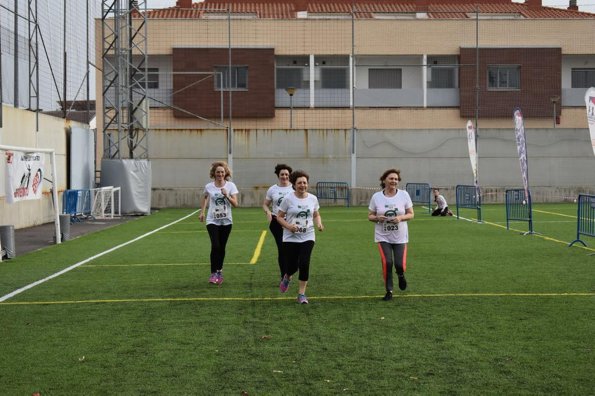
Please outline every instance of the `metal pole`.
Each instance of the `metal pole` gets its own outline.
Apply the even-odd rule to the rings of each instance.
[[[480,89],[479,82],[479,8],[476,8],[475,14],[476,18],[476,66],[476,93],[475,116],[476,141],[477,146],[477,140],[479,128],[478,122],[479,114],[479,97],[480,97],[479,93]]]
[[[132,13],[134,6],[134,0],[129,0],[127,6],[127,26],[128,42],[126,79],[126,83],[128,98],[128,102],[127,127],[129,158],[134,160],[135,140],[134,131],[136,123],[136,118],[134,111],[132,83],[131,78],[139,78],[135,76],[136,72],[135,68],[132,68],[133,62],[133,58],[132,54],[134,46],[133,40],[132,23],[133,25]],[[144,81],[146,82],[148,77],[145,72]]]
[[[228,102],[229,114],[228,143],[228,165],[233,168],[233,138],[232,115],[232,91],[231,86],[232,78],[232,61],[231,38],[231,7],[228,7],[227,12],[228,10],[228,96],[229,104]]]
[[[59,204],[57,192],[59,187],[58,182],[57,172],[55,151],[53,149],[50,153],[51,162],[53,179],[52,193],[54,206],[54,221],[56,237],[56,244],[61,244],[61,235],[59,217]]]
[[[14,65],[14,107],[17,108],[19,107],[19,76],[18,53],[18,8],[18,1],[15,1],[14,6],[14,61],[13,59]]]
[[[4,127],[3,126],[3,85],[2,80],[3,82],[2,69],[2,30],[0,27],[0,128]]]
[[[66,102],[67,94],[67,62],[66,39],[66,18],[67,0],[63,0],[63,115],[65,119],[67,116],[67,106]]]
[[[90,83],[89,79],[90,75],[89,58],[89,0],[86,0],[86,122],[89,123],[90,121]]]
[[[293,129],[293,95],[290,95],[290,129]]]
[[[38,12],[38,2],[39,1],[35,0],[35,41],[36,67],[36,76],[35,74],[36,82],[36,126],[36,132],[40,131],[39,130],[39,113],[40,97],[39,74],[39,35]]]
[[[354,93],[355,89],[355,7],[352,2],[352,10],[351,14],[352,24],[352,29],[351,33],[352,37],[351,50],[350,72],[351,76],[351,104],[352,116],[351,139],[351,186],[356,187],[356,172],[357,164],[356,141],[355,108],[355,97]]]

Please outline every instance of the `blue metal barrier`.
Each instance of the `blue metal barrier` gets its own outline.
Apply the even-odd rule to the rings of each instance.
[[[456,185],[456,201],[457,219],[459,219],[459,209],[461,208],[473,209],[477,210],[477,221],[480,222],[482,221],[481,203],[481,195],[479,187],[477,187],[470,185]]]
[[[432,194],[430,184],[426,183],[406,183],[406,191],[408,192],[413,203],[419,203],[427,205],[428,209],[428,213],[430,213],[432,209],[431,198]]]
[[[579,194],[577,205],[578,203],[577,212],[577,238],[568,245],[572,247],[574,243],[579,242],[586,247],[586,243],[580,239],[580,235],[595,237],[595,195]]]
[[[527,221],[529,230],[524,234],[534,234],[533,227],[532,207],[530,190],[528,193],[528,197],[525,196],[525,189],[511,189],[505,191],[506,195],[505,199],[506,205],[506,226],[508,231],[510,221]]]
[[[349,208],[350,204],[351,192],[348,183],[344,182],[336,182],[325,181],[321,182],[317,182],[316,187],[316,195],[319,200],[332,200],[334,204],[339,200],[345,201],[345,205]]]
[[[68,214],[71,216],[71,220],[75,220],[80,216],[89,216],[91,213],[91,201],[90,190],[66,190],[63,195],[63,214]]]

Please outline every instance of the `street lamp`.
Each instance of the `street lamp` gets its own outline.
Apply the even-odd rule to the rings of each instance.
[[[555,96],[550,97],[550,101],[552,102],[553,106],[553,127],[556,128],[557,118],[556,105],[560,100],[560,96],[557,95]]]
[[[290,123],[289,128],[291,129],[293,128],[293,124],[292,120],[293,118],[293,96],[295,93],[297,89],[295,87],[291,86],[285,89],[288,94],[290,98]]]

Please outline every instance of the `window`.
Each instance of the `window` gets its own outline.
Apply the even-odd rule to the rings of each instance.
[[[147,89],[159,89],[159,68],[147,68]],[[132,76],[131,80],[131,84],[134,85],[138,84],[142,86],[145,82],[144,79],[145,75],[142,69],[137,72]]]
[[[229,66],[216,66],[213,72],[217,73],[215,76],[215,90],[247,90],[248,70],[248,66],[231,66],[231,73],[229,71]],[[230,79],[230,74],[231,74],[231,82]]]
[[[276,89],[284,89],[289,87],[302,88],[303,74],[303,68],[277,68],[276,75]]]
[[[430,69],[431,76],[431,80],[428,85],[429,88],[456,88],[455,80],[455,68],[451,67],[443,66],[432,66]]]
[[[325,67],[320,69],[321,77],[321,88],[326,89],[344,89],[348,87],[348,82],[347,78],[348,74],[348,68],[340,67]]]
[[[368,69],[368,87],[371,89],[402,89],[402,69]]]
[[[571,69],[571,88],[589,88],[595,86],[595,69]]]
[[[516,90],[520,89],[520,66],[516,65],[492,65],[488,67],[488,89]]]

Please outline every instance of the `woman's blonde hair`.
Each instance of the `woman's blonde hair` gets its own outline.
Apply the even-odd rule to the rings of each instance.
[[[210,178],[213,179],[215,178],[215,172],[217,167],[223,167],[225,172],[225,176],[224,178],[226,181],[230,179],[232,175],[232,173],[228,165],[225,161],[217,161],[212,163],[210,171]]]

